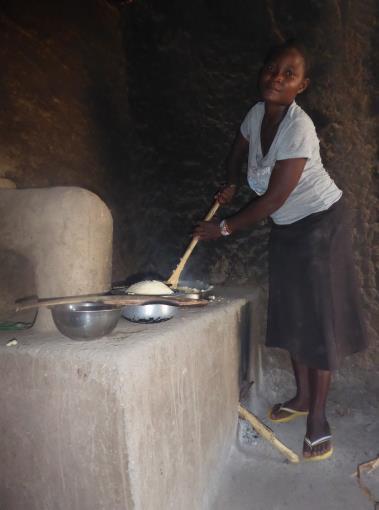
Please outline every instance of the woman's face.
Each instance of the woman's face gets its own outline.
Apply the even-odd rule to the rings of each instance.
[[[297,95],[301,92],[306,89],[309,83],[309,79],[305,77],[305,66],[304,59],[300,52],[294,48],[289,48],[273,56],[264,66],[260,74],[259,85],[261,93],[262,99],[267,102],[279,105],[290,105]]]

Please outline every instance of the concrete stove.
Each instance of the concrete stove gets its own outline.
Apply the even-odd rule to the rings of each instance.
[[[132,510],[207,509],[213,496],[212,492],[236,435],[239,388],[238,374],[241,331],[246,327],[244,315],[245,300],[234,298],[211,304],[200,310],[181,310],[178,317],[165,323],[148,325],[132,324],[122,318],[111,336],[92,341],[74,341],[55,333],[42,333],[31,330],[14,334],[0,333],[0,378],[2,390],[0,398],[0,447],[2,454],[0,481],[0,507],[9,510]],[[6,346],[11,338],[16,338],[18,345]]]

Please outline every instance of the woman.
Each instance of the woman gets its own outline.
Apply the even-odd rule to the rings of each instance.
[[[210,222],[202,222],[196,227],[194,235],[203,240],[216,239],[246,228],[270,216],[273,222],[269,246],[269,302],[266,346],[285,348],[290,354],[297,386],[296,396],[282,404],[275,404],[268,415],[275,422],[286,422],[307,414],[307,426],[303,448],[304,458],[308,460],[325,460],[333,453],[330,430],[325,409],[332,371],[337,368],[342,357],[363,350],[366,344],[365,328],[361,315],[354,271],[348,213],[342,199],[342,193],[323,167],[320,156],[319,143],[313,123],[306,113],[296,104],[295,98],[309,86],[309,67],[305,50],[293,40],[272,49],[267,56],[260,74],[259,84],[262,100],[249,111],[234,142],[227,163],[227,185],[217,193],[218,202],[225,204],[233,199],[243,161],[248,154],[248,183],[259,196],[242,210],[218,224]]]

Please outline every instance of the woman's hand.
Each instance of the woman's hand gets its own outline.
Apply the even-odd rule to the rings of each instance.
[[[221,237],[221,232],[218,220],[214,220],[212,221],[203,221],[199,222],[194,231],[193,236],[200,240],[215,240]]]
[[[215,198],[221,205],[224,205],[230,203],[234,197],[236,193],[237,189],[237,185],[233,184],[227,184],[222,186],[218,192],[216,193]]]

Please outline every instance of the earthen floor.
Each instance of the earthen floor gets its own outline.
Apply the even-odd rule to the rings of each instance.
[[[328,414],[333,436],[334,451],[333,457],[323,462],[302,462],[296,465],[290,464],[266,441],[258,437],[246,423],[240,421],[237,442],[233,448],[226,468],[224,472],[212,510],[367,510],[373,510],[375,505],[362,490],[353,474],[359,464],[374,458],[379,454],[379,433],[378,408],[375,394],[368,398],[349,401],[349,394],[339,395],[333,392],[329,401]],[[303,417],[286,424],[272,424],[265,416],[268,402],[252,398],[245,404],[271,427],[280,439],[300,455],[306,422]],[[379,502],[379,469],[363,478],[376,498]]]

